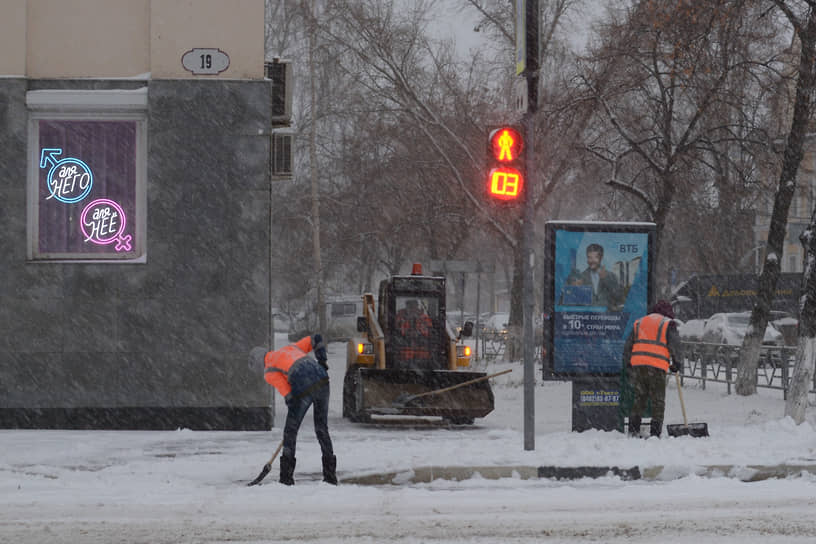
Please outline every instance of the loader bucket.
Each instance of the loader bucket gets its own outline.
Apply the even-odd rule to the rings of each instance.
[[[344,415],[355,421],[368,421],[372,415],[438,416],[457,423],[472,423],[474,418],[487,416],[494,408],[494,396],[488,380],[484,380],[441,392],[422,395],[484,377],[486,373],[444,370],[380,369],[361,367],[351,367],[347,373],[344,385]]]

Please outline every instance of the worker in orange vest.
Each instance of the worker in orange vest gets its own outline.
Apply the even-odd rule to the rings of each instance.
[[[396,326],[402,336],[407,337],[428,337],[433,326],[431,318],[419,307],[419,302],[415,299],[410,299],[405,302],[405,307],[399,310],[396,315]]]
[[[294,485],[293,476],[296,462],[295,453],[297,435],[302,421],[310,406],[313,406],[315,432],[322,452],[323,481],[336,485],[336,459],[328,429],[328,412],[330,392],[326,349],[320,334],[305,337],[295,343],[274,351],[267,352],[263,358],[265,380],[271,385],[284,397],[287,407],[287,415],[284,427],[282,453],[280,459],[280,482],[286,485]],[[314,358],[306,354],[314,351]]]
[[[643,416],[650,401],[651,407],[650,436],[660,437],[665,409],[666,372],[677,372],[681,370],[679,359],[681,351],[681,344],[671,304],[664,300],[659,300],[652,308],[648,315],[635,321],[632,332],[628,337],[624,346],[623,359],[634,390],[634,400],[630,411],[628,431],[631,436],[640,436],[640,428]]]
[[[426,359],[431,357],[430,347],[433,341],[431,334],[433,323],[430,317],[419,305],[416,299],[405,300],[405,306],[396,313],[395,320],[396,330],[400,334],[398,348],[401,359]]]

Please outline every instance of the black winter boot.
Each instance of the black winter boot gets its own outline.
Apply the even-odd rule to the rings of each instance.
[[[642,419],[640,416],[629,416],[628,432],[629,436],[634,437],[640,437],[640,430]]]
[[[336,475],[336,455],[330,455],[322,457],[323,471],[323,481],[333,485],[337,485],[338,481]]]
[[[280,459],[280,483],[287,485],[294,485],[293,475],[296,463],[296,459],[293,457],[282,455]]]
[[[662,421],[658,420],[652,419],[650,423],[650,436],[657,437],[659,438],[661,436],[662,428]]]

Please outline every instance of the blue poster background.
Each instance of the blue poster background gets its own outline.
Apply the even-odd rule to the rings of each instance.
[[[553,319],[553,369],[556,373],[577,374],[616,374],[620,372],[623,346],[635,320],[646,314],[648,302],[649,233],[645,232],[614,232],[580,231],[555,229],[554,289],[555,305]],[[587,249],[592,243],[603,247],[601,266],[607,281],[616,281],[620,289],[620,299],[613,303],[599,304],[589,280]]]

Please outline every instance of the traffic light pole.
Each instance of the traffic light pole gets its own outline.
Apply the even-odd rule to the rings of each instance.
[[[535,117],[538,107],[539,34],[539,17],[538,0],[526,0],[525,4],[526,44],[526,59],[524,75],[527,83],[527,110],[523,116],[523,126],[527,151],[525,158],[526,162],[526,185],[523,195],[523,233],[522,238],[523,266],[523,342],[522,349],[524,369],[523,405],[524,409],[524,450],[535,450],[535,350],[533,330],[533,318],[535,306],[533,283],[533,268],[535,260],[534,247],[534,219],[533,184],[535,168]]]

